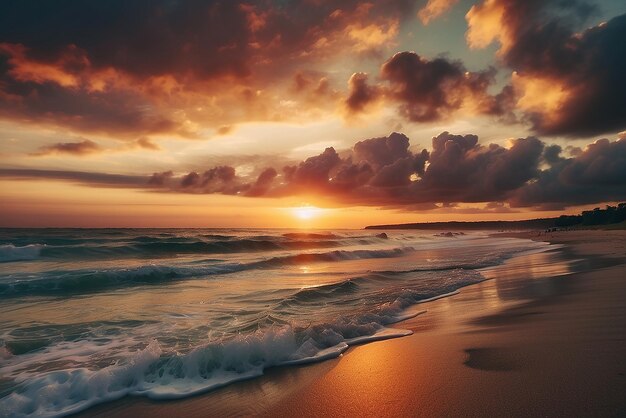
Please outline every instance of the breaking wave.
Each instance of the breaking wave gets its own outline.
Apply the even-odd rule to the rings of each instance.
[[[39,258],[41,251],[45,246],[40,244],[33,244],[22,246],[16,246],[12,244],[7,244],[3,245],[0,245],[0,262],[9,262],[14,261],[33,260]]]
[[[50,272],[41,277],[30,275],[23,276],[15,275],[11,281],[0,282],[0,295],[11,297],[30,295],[66,295],[95,292],[117,287],[161,284],[182,279],[199,278],[221,274],[228,274],[248,270],[274,268],[289,265],[306,264],[316,262],[337,262],[345,260],[351,260],[375,258],[398,257],[414,250],[410,247],[387,250],[358,250],[352,251],[340,250],[323,253],[303,253],[295,255],[276,257],[249,263],[229,263],[189,266],[146,265],[134,268],[114,269],[93,271],[81,270]]]

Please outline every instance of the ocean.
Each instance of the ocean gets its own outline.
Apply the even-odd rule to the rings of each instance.
[[[296,365],[338,357],[351,345],[409,335],[400,322],[423,313],[422,302],[454,294],[462,287],[485,280],[481,270],[523,253],[547,251],[549,244],[520,239],[492,237],[480,232],[391,231],[347,230],[306,232],[286,230],[249,229],[0,229],[0,416],[62,416],[129,395],[160,399],[182,398],[261,375],[268,367]]]

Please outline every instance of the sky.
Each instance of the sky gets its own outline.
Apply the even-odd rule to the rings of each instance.
[[[383,0],[374,2],[314,0],[216,1],[137,0],[81,1],[6,0],[0,3],[0,227],[207,227],[360,228],[370,224],[464,220],[513,220],[554,216],[626,201],[626,3],[618,0]]]

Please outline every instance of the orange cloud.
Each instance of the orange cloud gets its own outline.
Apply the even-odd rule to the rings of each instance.
[[[557,119],[562,106],[571,98],[572,93],[567,85],[557,79],[546,77],[541,77],[541,75],[524,75],[514,72],[511,77],[512,85],[516,92],[517,100],[517,107],[521,110],[528,112],[537,112],[545,115],[545,123],[549,124],[549,119]]]
[[[27,48],[20,44],[0,43],[0,53],[7,55],[9,57],[8,62],[11,67],[8,72],[17,80],[26,82],[30,81],[38,83],[49,82],[54,82],[64,87],[77,87],[79,83],[78,78],[72,74],[64,70],[61,66],[63,63],[63,58],[59,58],[58,62],[50,63],[44,63],[31,60],[26,57],[26,52]]]
[[[486,0],[481,3],[473,5],[466,15],[466,19],[468,24],[468,29],[466,33],[466,39],[469,46],[475,49],[484,48],[495,41],[499,41],[504,50],[508,49],[512,40],[508,32],[509,28],[505,19],[506,7],[502,1],[498,0]]]
[[[418,11],[418,17],[424,25],[428,25],[431,21],[439,17],[444,14],[454,6],[459,0],[428,0],[427,4],[423,8]]]
[[[391,20],[391,21],[380,24],[373,23],[368,25],[354,24],[350,25],[346,28],[346,32],[350,40],[354,42],[355,49],[360,52],[374,50],[383,46],[388,46],[393,44],[398,34],[399,24],[398,20]]]
[[[296,91],[288,90],[289,77],[296,72],[345,60],[346,55],[356,51],[369,58],[394,43],[403,20],[413,16],[413,3],[407,0],[389,0],[368,3],[352,0],[338,4],[328,0],[285,3],[279,7],[271,2],[244,1],[196,3],[156,0],[142,8],[133,8],[123,2],[112,6],[77,4],[69,14],[55,14],[45,7],[30,7],[27,1],[9,10],[13,19],[0,30],[0,39],[5,40],[0,52],[7,64],[0,76],[0,118],[19,119],[28,123],[65,128],[82,133],[106,134],[131,141],[143,136],[163,135],[196,138],[221,126],[253,121],[305,120],[336,113],[340,108],[339,94],[332,85],[345,82],[332,74],[318,71],[308,88]],[[44,42],[31,36],[33,25],[48,27],[62,25],[66,30],[49,32]],[[91,25],[85,16],[100,16],[98,25]],[[0,13],[6,12],[0,4]]]
[[[156,151],[161,150],[161,147],[157,144],[151,141],[149,138],[145,137],[140,137],[135,143],[137,146],[144,149]]]

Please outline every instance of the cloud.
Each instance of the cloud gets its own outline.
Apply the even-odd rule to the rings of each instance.
[[[187,128],[152,105],[146,97],[127,87],[101,90],[92,89],[90,81],[67,74],[67,82],[63,82],[65,76],[61,73],[33,71],[30,59],[25,63],[20,63],[23,58],[19,48],[14,45],[0,44],[0,117],[34,123],[38,123],[68,127],[79,132],[113,133],[122,136],[134,137],[138,135],[168,132],[177,132],[184,136],[193,136]],[[75,73],[82,73],[81,65],[75,64],[73,60],[69,60],[63,64],[75,69]],[[32,73],[19,72],[26,65]]]
[[[102,187],[127,187],[173,193],[220,194],[273,198],[288,196],[324,196],[339,205],[363,205],[425,210],[457,207],[460,203],[484,203],[489,211],[508,211],[512,208],[527,207],[554,209],[575,205],[626,200],[626,140],[599,140],[582,150],[568,150],[570,157],[564,156],[561,146],[546,144],[534,137],[512,139],[508,147],[492,144],[481,144],[475,134],[456,135],[444,132],[432,138],[431,149],[413,150],[408,137],[400,133],[359,141],[351,149],[338,152],[331,147],[296,164],[287,165],[280,169],[273,167],[254,167],[250,170],[239,170],[232,166],[222,165],[181,175],[168,171],[154,173],[150,176],[127,176],[114,174],[22,169],[1,169],[0,177],[19,178],[39,178],[65,180]]]
[[[396,54],[384,63],[381,68],[381,78],[389,83],[386,92],[387,97],[400,104],[400,112],[406,119],[416,122],[428,122],[442,119],[463,108],[479,113],[501,113],[497,100],[488,93],[487,89],[494,83],[496,70],[492,68],[479,72],[469,72],[461,62],[448,60],[444,58],[437,58],[429,60],[413,52],[401,52]]]
[[[40,61],[54,61],[71,45],[82,51],[93,67],[100,69],[111,67],[138,77],[171,74],[182,75],[189,74],[200,77],[226,73],[243,77],[248,71],[243,52],[247,51],[249,38],[248,14],[237,2],[191,1],[181,3],[129,1],[114,0],[104,4],[99,2],[89,3],[78,2],[42,5],[35,1],[5,2],[0,14],[4,16],[0,37],[7,42],[26,45]]]
[[[147,181],[148,186],[164,187],[171,183],[172,179],[174,175],[173,171],[169,170],[163,172],[153,173],[151,177]]]
[[[575,157],[567,158],[560,156],[560,148],[555,146],[547,147],[543,158],[550,164],[550,168],[540,172],[532,183],[526,184],[514,192],[510,199],[511,205],[515,207],[524,207],[533,206],[557,209],[570,205],[596,203],[607,201],[620,201],[626,199],[626,139],[621,139],[611,142],[607,139],[601,139],[590,145]]]
[[[427,4],[418,11],[418,17],[424,25],[428,25],[431,21],[439,17],[444,14],[452,8],[459,0],[428,0]]]
[[[201,174],[195,172],[191,172],[182,177],[178,186],[181,190],[193,193],[201,193],[210,194],[214,193],[231,194],[238,194],[242,189],[233,167],[227,166],[219,166],[210,169]]]
[[[398,20],[391,19],[390,21],[381,23],[373,23],[368,25],[354,24],[349,25],[346,29],[349,39],[354,41],[356,52],[362,52],[375,51],[383,46],[393,43],[398,34],[399,24]]]
[[[330,171],[340,163],[341,159],[333,147],[325,148],[323,153],[308,158],[296,166],[288,166],[283,169],[287,182],[292,186],[296,188],[308,188],[319,189],[324,188],[328,185],[330,177]]]
[[[30,155],[37,156],[43,156],[61,154],[80,156],[101,152],[102,148],[96,143],[88,139],[84,139],[83,141],[77,142],[58,143],[42,147],[36,152]]]
[[[27,123],[58,126],[80,132],[109,134],[121,139],[158,134],[191,138],[198,137],[206,126],[216,129],[243,121],[301,119],[310,111],[311,101],[285,96],[285,80],[301,68],[312,68],[354,52],[371,57],[392,46],[403,21],[411,18],[415,7],[412,0],[387,0],[371,3],[350,0],[339,3],[327,0],[286,2],[250,1],[169,1],[113,0],[105,2],[64,2],[44,5],[34,0],[0,2],[0,118],[18,119]],[[319,74],[314,99],[319,102],[311,112],[316,116],[322,111],[334,114],[336,98],[330,92],[332,74]],[[282,106],[282,102],[291,104],[292,111]]]
[[[460,203],[486,203],[486,208],[492,212],[512,211],[511,207],[530,207],[553,208],[626,199],[626,148],[624,138],[613,142],[603,138],[574,156],[564,157],[560,146],[545,144],[535,137],[512,139],[508,148],[495,144],[480,145],[477,135],[457,135],[444,132],[432,139],[431,150],[411,151],[409,138],[400,133],[359,141],[349,150],[339,153],[332,147],[317,155],[308,158],[298,164],[285,166],[282,171],[271,168],[264,169],[256,176],[239,176],[233,168],[219,167],[208,171],[203,175],[193,172],[179,179],[173,178],[171,172],[155,174],[150,182],[170,190],[197,193],[220,193],[272,197],[299,195],[323,195],[340,204],[382,206],[410,208],[414,207],[435,209]],[[209,183],[206,179],[220,177],[219,182]]]
[[[96,187],[131,188],[144,188],[150,179],[148,176],[139,176],[92,172],[56,170],[50,170],[28,169],[17,168],[15,169],[0,169],[0,177],[21,180],[35,179],[52,180],[61,180]]]
[[[509,148],[494,144],[480,145],[477,135],[456,135],[444,132],[432,139],[431,150],[412,151],[408,137],[400,133],[359,141],[349,150],[338,153],[334,148],[330,148],[297,164],[284,167],[281,173],[273,168],[264,169],[255,180],[253,176],[238,176],[234,169],[221,167],[207,171],[203,176],[193,171],[179,179],[172,179],[171,172],[155,174],[150,182],[175,191],[198,193],[220,193],[272,197],[299,195],[323,195],[340,204],[429,208],[451,207],[459,203],[486,203],[486,208],[492,211],[511,211],[510,207],[544,207],[544,203],[560,207],[576,204],[601,202],[626,198],[626,154],[623,140],[612,142],[602,139],[574,157],[561,157],[561,146],[547,145],[534,137],[511,139]],[[228,173],[220,181],[207,188],[207,177],[215,177],[218,172]],[[582,191],[586,197],[575,196]]]
[[[377,86],[370,86],[368,83],[368,74],[360,72],[352,74],[348,82],[349,91],[348,96],[345,102],[346,107],[349,113],[363,112],[368,105],[377,100],[379,93]]]
[[[595,7],[585,1],[485,0],[471,7],[466,17],[469,28],[466,35],[468,46],[475,48],[483,48],[496,40],[500,45],[498,56],[502,63],[514,71],[511,82],[516,98],[514,105],[516,109],[522,112],[537,133],[552,135],[589,136],[626,129],[626,79],[622,74],[626,64],[626,15],[617,16],[607,22],[588,29],[583,29],[584,22],[595,12]]]
[[[267,193],[278,173],[274,168],[270,167],[262,171],[257,178],[257,180],[251,185],[249,189],[245,191],[245,195],[253,197],[256,196],[262,196]]]
[[[155,151],[157,151],[161,150],[161,147],[157,144],[150,140],[150,138],[146,137],[141,137],[135,141],[135,144],[139,147],[143,149]]]
[[[160,151],[161,147],[146,137],[142,137],[132,142],[125,143],[119,147],[113,148],[103,148],[97,143],[88,139],[84,139],[78,142],[73,142],[57,143],[40,147],[38,150],[30,154],[32,156],[47,156],[54,155],[77,156],[84,156],[98,153],[113,152],[121,152],[135,149],[139,149],[153,151]]]
[[[493,92],[496,70],[470,71],[460,62],[444,58],[427,59],[413,52],[398,53],[383,63],[379,79],[358,71],[350,78],[347,96],[341,101],[333,87],[342,83],[333,72],[320,71],[320,67],[345,62],[346,56],[369,62],[393,51],[406,19],[414,19],[417,6],[413,0],[385,0],[368,3],[352,0],[339,3],[328,0],[282,2],[256,1],[151,1],[63,2],[43,5],[34,0],[0,2],[0,118],[65,128],[78,132],[110,135],[133,142],[137,137],[164,135],[170,137],[199,138],[206,132],[228,133],[228,127],[244,121],[309,120],[344,109],[351,116],[382,100],[399,105],[400,113],[409,121],[426,122],[444,119],[457,112],[492,115],[512,121],[516,113],[532,125],[537,134],[587,136],[626,129],[626,81],[620,72],[625,65],[626,14],[586,30],[584,24],[596,9],[583,0],[483,0],[472,6],[466,17],[468,24],[467,45],[479,49],[498,41],[500,65],[513,71],[510,84],[497,94]],[[419,10],[418,17],[426,24],[450,9],[456,0],[429,0]]]
[[[479,145],[477,135],[454,135],[444,132],[433,139],[433,148],[428,159],[429,165],[421,180],[414,183],[412,189],[418,199],[425,199],[436,202],[478,202],[501,201],[505,199],[509,191],[517,189],[535,176],[543,147],[542,143],[534,137],[513,140],[510,149],[494,144],[486,146]]]

